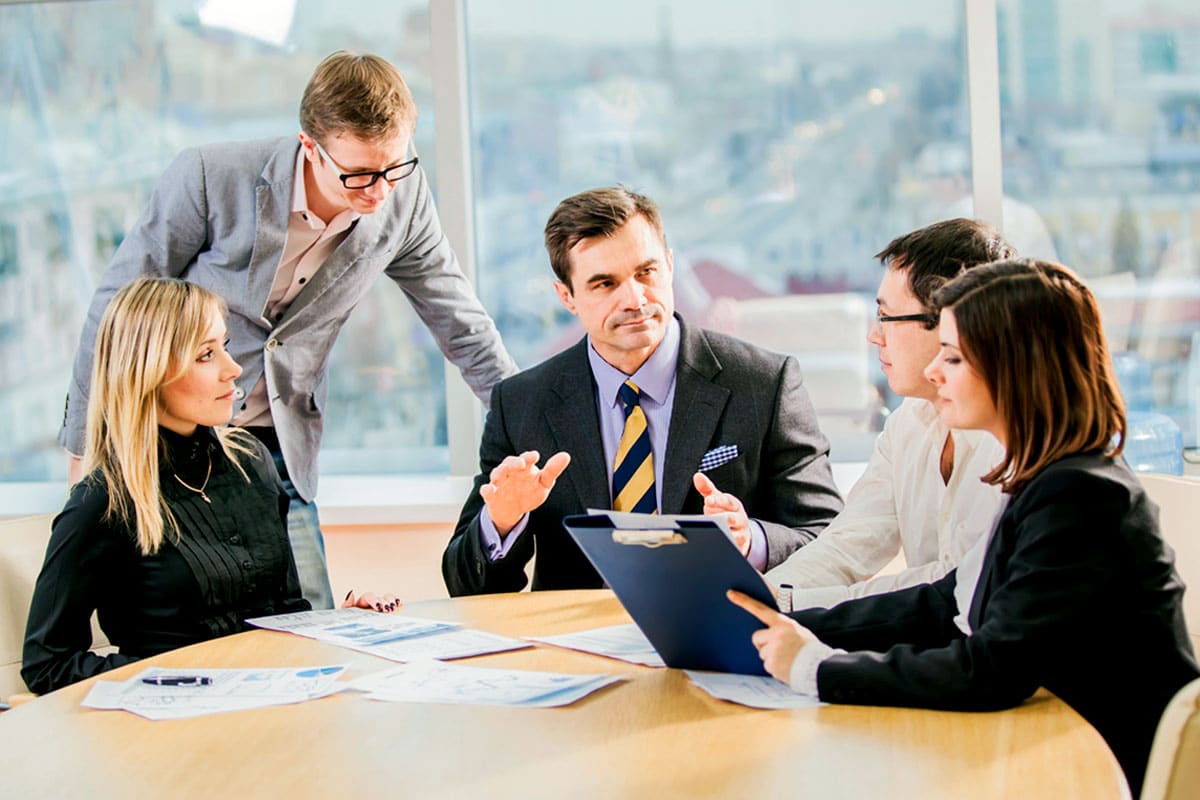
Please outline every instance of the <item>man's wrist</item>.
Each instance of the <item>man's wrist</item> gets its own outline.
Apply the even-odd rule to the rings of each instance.
[[[515,520],[506,523],[503,519],[498,520],[496,516],[489,507],[488,514],[498,535],[502,539],[508,535],[516,526],[525,515],[518,516]]]
[[[759,520],[749,519],[750,546],[744,557],[760,572],[765,572],[769,556],[769,549],[765,530]]]
[[[519,539],[526,528],[528,523],[528,515],[524,515],[516,525],[512,526],[507,535],[502,538],[499,534],[486,506],[478,516],[480,543],[489,561],[495,562],[504,558]]]

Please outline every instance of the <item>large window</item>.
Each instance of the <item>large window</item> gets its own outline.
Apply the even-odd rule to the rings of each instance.
[[[1039,238],[1029,254],[1057,257],[1086,276],[1101,300],[1106,326],[1136,436],[1161,438],[1160,450],[1176,428],[1187,446],[1197,446],[1200,393],[1200,46],[1200,14],[1189,0],[1110,0],[1103,2],[1060,0],[1000,0],[998,13],[1004,154],[1004,223],[1006,230],[1037,230]],[[1170,459],[1159,459],[1157,466],[1164,470]]]
[[[96,279],[144,205],[156,179],[172,157],[185,146],[215,141],[296,134],[299,97],[312,70],[324,55],[338,48],[372,51],[391,59],[404,73],[424,114],[417,132],[417,147],[428,170],[435,163],[431,90],[427,62],[430,50],[427,2],[276,0],[259,2],[148,0],[141,2],[16,3],[0,5],[0,335],[0,480],[35,481],[64,478],[66,462],[56,442],[73,354]],[[440,353],[398,290],[379,286],[353,316],[335,350],[322,464],[324,472],[446,472],[444,374]]]
[[[55,440],[74,349],[92,288],[167,163],[183,146],[226,139],[295,135],[299,93],[317,60],[338,47],[378,52],[399,65],[423,110],[416,141],[427,170],[435,165],[432,70],[465,39],[466,92],[441,76],[437,88],[444,132],[458,130],[454,108],[467,107],[473,172],[469,197],[450,185],[449,224],[463,231],[473,215],[479,292],[521,366],[529,366],[576,341],[582,332],[554,297],[540,231],[556,202],[575,191],[621,182],[658,200],[675,255],[677,306],[692,320],[798,356],[836,460],[863,460],[888,409],[895,405],[865,337],[881,269],[871,255],[897,235],[939,218],[998,208],[1005,233],[1028,255],[1056,258],[1084,273],[1100,296],[1126,399],[1142,424],[1200,445],[1200,21],[1192,0],[865,0],[839,5],[773,0],[615,0],[600,5],[529,0],[464,0],[465,28],[439,31],[441,12],[460,0],[260,0],[0,3],[0,481],[62,480],[66,466]],[[447,473],[447,429],[458,435],[478,422],[445,384],[442,357],[398,290],[381,285],[352,317],[334,352],[322,473]],[[977,57],[981,31],[1000,61],[998,99]],[[986,112],[989,92],[1001,115]]]
[[[581,330],[557,302],[540,234],[555,203],[576,191],[619,182],[649,195],[661,205],[669,243],[675,252],[677,305],[686,318],[796,355],[836,459],[865,460],[891,397],[865,335],[882,269],[872,256],[894,237],[949,212],[970,215],[969,133],[966,103],[962,5],[956,0],[822,4],[761,0],[722,2],[613,0],[604,4],[555,4],[531,0],[469,0],[466,13],[475,171],[475,204],[480,290],[518,362],[529,366],[580,338]]]

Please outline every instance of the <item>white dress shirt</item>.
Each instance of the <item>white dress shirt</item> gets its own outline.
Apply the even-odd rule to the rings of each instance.
[[[996,510],[993,521],[986,535],[980,537],[959,562],[954,595],[958,611],[954,618],[954,623],[964,635],[970,635],[972,631],[969,621],[970,608],[982,571],[984,556],[1001,518],[1009,503],[1010,495],[1002,495],[1002,499]]]
[[[969,620],[970,607],[981,576],[984,558],[992,537],[1009,502],[1009,496],[1002,494],[986,534],[979,537],[958,564],[954,594],[957,611],[953,621],[964,635],[970,636],[972,632]],[[818,640],[808,642],[792,663],[788,682],[793,691],[815,697],[819,696],[817,676],[821,662],[834,655],[846,653],[844,649],[836,649]]]
[[[929,401],[908,397],[886,422],[864,473],[848,494],[844,510],[817,538],[765,575],[772,583],[793,585],[791,608],[830,607],[846,599],[876,594],[937,580],[954,568],[974,544],[989,531],[1001,498],[999,487],[983,484],[979,478],[1001,462],[1005,451],[996,439],[983,431],[949,431]],[[949,484],[942,481],[941,456],[947,434],[954,439],[954,464]],[[902,549],[908,566],[898,574],[876,575]]]

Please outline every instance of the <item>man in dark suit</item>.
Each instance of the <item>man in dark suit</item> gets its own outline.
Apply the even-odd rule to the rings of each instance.
[[[533,589],[599,588],[603,582],[561,524],[564,517],[590,508],[726,515],[737,545],[758,569],[769,569],[815,537],[842,508],[827,461],[828,444],[819,429],[795,359],[690,325],[674,314],[672,252],[667,248],[658,209],[651,200],[620,187],[585,191],[561,202],[547,222],[545,237],[559,298],[566,309],[580,318],[588,336],[570,349],[496,386],[481,445],[481,470],[443,557],[443,574],[451,595],[517,591],[527,584],[525,567],[536,552]],[[538,467],[542,454],[554,454]]]

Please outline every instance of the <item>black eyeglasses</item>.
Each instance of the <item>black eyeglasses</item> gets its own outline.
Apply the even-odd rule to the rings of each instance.
[[[419,162],[419,158],[415,156],[409,160],[380,171],[344,172],[344,168],[337,164],[317,141],[312,140],[318,151],[339,173],[338,177],[344,186],[349,189],[365,189],[374,185],[380,177],[391,183],[395,183],[411,175],[415,170]]]
[[[887,322],[921,322],[930,325],[934,324],[938,322],[938,317],[931,314],[915,314],[888,316],[877,312],[875,319],[876,323],[880,325]]]

